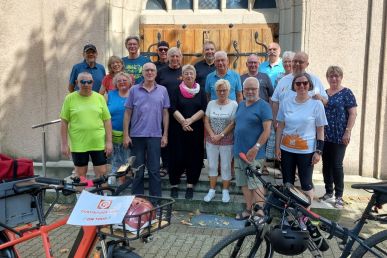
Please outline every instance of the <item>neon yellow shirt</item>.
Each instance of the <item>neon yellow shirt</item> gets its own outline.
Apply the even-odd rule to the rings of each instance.
[[[93,92],[91,96],[86,97],[81,95],[77,92],[74,92],[66,96],[61,110],[60,117],[68,122],[68,126],[69,144],[71,152],[80,152],[104,150],[105,146],[105,132],[104,121],[109,120],[111,117],[104,98],[99,93]]]

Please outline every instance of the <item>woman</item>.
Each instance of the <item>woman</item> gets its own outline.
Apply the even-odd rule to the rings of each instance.
[[[229,99],[230,84],[228,80],[220,79],[215,84],[217,100],[213,100],[208,103],[204,120],[204,125],[207,133],[206,136],[206,148],[209,167],[210,187],[208,194],[204,198],[204,202],[210,202],[215,196],[215,190],[218,173],[218,160],[220,154],[221,166],[221,176],[223,181],[222,198],[222,202],[227,203],[230,201],[229,188],[231,177],[231,165],[233,142],[233,134],[235,113],[238,106],[237,102]]]
[[[123,71],[123,63],[122,59],[116,56],[111,56],[108,61],[108,69],[109,73],[103,78],[101,87],[99,91],[100,94],[103,95],[111,90],[116,89],[116,87],[114,84],[113,79],[116,74],[122,71]]]
[[[282,61],[285,72],[286,73],[279,73],[275,81],[274,89],[277,85],[279,80],[283,78],[285,76],[291,73],[292,73],[293,69],[292,68],[292,61],[295,55],[295,52],[289,51],[285,51],[282,56]]]
[[[323,105],[321,101],[313,99],[308,95],[308,91],[313,90],[313,84],[310,77],[307,73],[296,74],[292,82],[292,90],[296,92],[296,96],[287,98],[286,100],[280,103],[279,111],[277,116],[278,126],[276,133],[276,156],[281,163],[283,179],[283,183],[289,183],[294,184],[296,167],[298,170],[299,178],[301,185],[301,189],[313,200],[313,184],[312,179],[313,169],[313,165],[320,161],[323,149],[324,141],[324,127],[327,123]]]
[[[91,158],[94,167],[94,171],[97,177],[101,176],[107,172],[106,163],[108,162],[106,157],[111,155],[112,149],[112,136],[111,117],[104,98],[99,94],[92,91],[93,79],[92,75],[87,72],[82,72],[78,74],[77,81],[79,91],[72,92],[65,97],[60,115],[61,121],[61,153],[68,158],[71,154],[77,176],[86,176],[89,158]]]
[[[125,109],[124,104],[129,94],[129,90],[132,85],[132,78],[128,73],[120,72],[115,75],[113,79],[113,83],[116,89],[108,91],[106,98],[108,108],[111,115],[112,127],[112,133],[113,151],[111,159],[112,168],[112,172],[115,173],[121,165],[125,164],[127,160],[130,155],[130,149],[123,146],[123,121]],[[124,179],[122,176],[120,179]]]
[[[323,159],[323,173],[326,193],[319,199],[325,201],[333,200],[333,194],[335,191],[335,207],[339,208],[343,208],[343,198],[344,182],[343,161],[346,148],[350,141],[351,132],[355,122],[357,114],[357,105],[355,97],[350,89],[343,86],[341,84],[343,77],[343,72],[341,68],[337,66],[331,66],[327,69],[326,76],[330,88],[326,90],[328,97],[328,102],[325,107],[325,111],[328,122],[328,124],[325,128],[325,141],[322,159]]]
[[[201,172],[204,153],[204,148],[203,143],[204,133],[203,118],[207,103],[205,93],[195,81],[196,75],[196,69],[191,65],[186,65],[182,68],[183,82],[173,92],[170,97],[171,103],[170,112],[173,116],[170,121],[169,142],[169,154],[168,158],[169,164],[169,178],[171,186],[171,197],[178,198],[178,185],[180,182],[180,178],[184,170],[186,171],[187,185],[185,199],[193,199],[193,187],[198,181]]]
[[[171,47],[167,52],[168,65],[166,65],[160,69],[157,73],[156,82],[161,85],[165,86],[167,88],[168,94],[171,97],[173,93],[179,86],[182,80],[182,70],[181,66],[182,60],[182,54],[180,49],[176,47]],[[167,146],[161,149],[162,166],[160,170],[160,176],[163,177],[168,174],[168,150],[170,143]],[[172,114],[169,115],[172,116]]]

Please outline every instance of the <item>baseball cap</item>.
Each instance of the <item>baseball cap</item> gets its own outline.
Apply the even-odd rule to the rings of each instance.
[[[83,51],[86,52],[89,50],[94,50],[96,53],[97,51],[96,47],[92,44],[88,44],[84,46]]]
[[[163,47],[161,46],[169,48],[169,46],[168,42],[164,41],[160,41],[157,45],[157,47]]]

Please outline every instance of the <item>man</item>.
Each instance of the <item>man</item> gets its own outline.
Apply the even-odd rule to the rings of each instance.
[[[246,64],[248,71],[248,73],[241,75],[241,79],[242,85],[246,78],[250,77],[254,77],[258,79],[259,83],[259,97],[269,103],[271,97],[274,91],[271,81],[268,75],[264,73],[258,72],[259,60],[258,56],[254,54],[253,54],[248,57]]]
[[[72,92],[76,90],[79,90],[77,81],[76,80],[78,76],[81,72],[87,72],[91,74],[93,78],[93,86],[92,91],[99,92],[101,85],[102,81],[106,74],[105,69],[101,64],[96,63],[96,61],[98,54],[96,47],[92,44],[86,44],[83,49],[83,55],[84,61],[73,66],[70,76],[68,88],[69,92]]]
[[[196,63],[194,66],[196,70],[196,80],[203,89],[205,86],[206,78],[208,74],[214,71],[215,71],[214,56],[216,50],[215,43],[211,41],[208,41],[204,43],[203,47],[203,51],[204,59]]]
[[[125,41],[125,47],[127,48],[128,52],[128,56],[122,58],[124,65],[124,69],[126,73],[131,74],[133,75],[135,80],[135,84],[139,84],[143,80],[142,73],[142,68],[144,64],[150,62],[150,59],[147,57],[141,56],[139,51],[140,41],[139,37],[135,36],[128,36]]]
[[[98,93],[92,91],[93,79],[92,75],[87,72],[82,72],[78,74],[77,81],[79,91],[74,92],[66,96],[62,108],[60,115],[61,121],[61,151],[64,156],[69,157],[70,153],[75,166],[75,171],[78,176],[86,176],[88,166],[89,156],[91,159],[94,167],[94,171],[97,177],[101,176],[107,172],[107,160],[106,156],[110,156],[112,149],[112,134],[111,117],[105,101],[104,97]]]
[[[245,168],[249,165],[239,158],[239,153],[241,152],[246,154],[249,161],[255,166],[261,167],[265,158],[265,144],[270,134],[270,130],[272,118],[272,112],[269,104],[265,101],[259,98],[259,81],[254,77],[249,77],[244,81],[243,88],[243,94],[246,100],[239,103],[235,117],[234,144],[235,175],[236,179],[236,184],[241,187],[246,204],[246,209],[238,214],[235,219],[240,220],[247,219],[251,213],[252,204],[256,202],[262,205],[264,201],[263,197],[264,189],[257,179],[249,178],[246,174]],[[262,211],[259,211],[257,215],[263,215]]]
[[[206,91],[208,101],[217,99],[215,84],[219,79],[224,79],[229,81],[231,86],[229,96],[230,99],[239,102],[243,100],[242,91],[242,87],[240,78],[239,74],[232,70],[228,68],[229,62],[226,52],[222,51],[217,51],[214,56],[215,60],[215,64],[216,70],[213,72],[209,73],[206,79],[205,88],[205,93]]]
[[[157,71],[161,70],[160,69],[168,64],[167,51],[169,50],[169,46],[168,42],[164,41],[160,41],[157,45],[157,49],[158,59],[156,62],[153,62],[156,66]]]
[[[149,175],[149,183],[150,195],[155,196],[161,196],[161,180],[159,172],[160,168],[160,148],[167,146],[169,119],[168,109],[170,106],[169,98],[166,87],[156,84],[155,80],[157,72],[156,67],[153,63],[149,62],[143,65],[142,72],[145,81],[133,86],[130,90],[128,98],[125,104],[126,110],[124,116],[123,130],[124,142],[123,140],[124,147],[132,146],[132,152],[136,159],[133,167],[146,165]],[[144,166],[137,172],[133,182],[132,189],[132,194],[144,194]],[[163,124],[163,135],[161,126]]]
[[[293,72],[285,76],[279,81],[277,86],[274,91],[273,95],[271,98],[272,102],[273,116],[273,124],[276,129],[277,125],[276,118],[278,111],[279,107],[279,103],[289,97],[295,97],[296,93],[291,90],[291,85],[295,74],[304,73],[309,64],[308,59],[308,55],[304,52],[301,51],[296,53],[292,61],[292,66]],[[314,91],[309,91],[309,95],[316,99],[321,100],[325,106],[326,102],[327,104],[328,98],[323,85],[317,76],[312,74],[308,73],[312,80],[314,87]]]
[[[281,73],[285,73],[284,66],[283,68],[282,60],[280,57],[281,49],[279,44],[274,42],[273,42],[269,44],[268,49],[268,58],[269,60],[262,63],[259,67],[259,72],[265,73],[270,77],[272,84],[275,89],[276,86],[276,79]]]

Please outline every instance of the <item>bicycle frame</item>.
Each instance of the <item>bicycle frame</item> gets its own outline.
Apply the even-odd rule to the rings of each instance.
[[[32,225],[30,224],[26,226],[19,227],[14,230],[22,234],[19,238],[15,232],[7,229],[3,231],[8,239],[9,241],[0,245],[0,250],[10,247],[12,247],[18,258],[20,256],[15,247],[16,245],[37,237],[37,236],[41,236],[46,257],[49,258],[54,258],[52,251],[49,237],[48,233],[67,224],[69,216],[66,217],[58,220],[50,224],[41,226],[37,228],[33,229]],[[88,257],[91,253],[97,240],[97,226],[82,226],[79,231],[78,236],[74,243],[71,251],[68,257],[75,257],[79,258]]]

